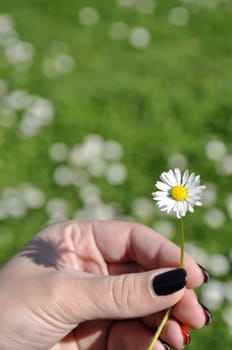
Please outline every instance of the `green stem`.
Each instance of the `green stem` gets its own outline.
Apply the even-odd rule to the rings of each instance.
[[[170,313],[171,311],[171,307],[167,309],[165,314],[160,324],[155,333],[149,346],[147,350],[153,350],[153,348],[160,335],[164,328],[169,318]]]
[[[181,250],[180,261],[180,268],[184,268],[184,234],[183,219],[181,218],[179,219],[180,231],[180,246]]]
[[[153,350],[153,348],[155,344],[163,330],[169,318],[172,309],[171,307],[167,309],[165,314],[160,324],[155,333],[149,346],[147,350]],[[180,268],[184,268],[184,233],[183,220],[181,217],[179,220],[180,239],[180,246],[181,250],[180,257]]]

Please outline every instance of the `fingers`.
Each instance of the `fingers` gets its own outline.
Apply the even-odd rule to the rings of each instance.
[[[191,337],[190,332],[188,328],[198,329],[204,326],[209,324],[211,320],[211,316],[209,310],[204,307],[198,300],[196,294],[192,290],[186,289],[184,295],[180,301],[172,307],[171,315],[162,333],[160,338],[166,342],[171,346],[176,349],[181,349],[190,342]],[[164,315],[164,312],[160,312],[150,316],[143,319],[146,326],[151,327],[157,328],[159,326]]]
[[[183,297],[186,281],[186,274],[184,270],[180,269],[158,269],[160,270],[139,273],[135,274],[133,273],[116,276],[98,276],[87,274],[86,278],[84,274],[80,279],[79,273],[67,274],[66,283],[63,283],[61,299],[67,303],[66,306],[68,310],[67,314],[72,315],[72,319],[70,322],[77,323],[93,319],[122,319],[140,317],[146,316],[167,308],[177,303]]]
[[[144,225],[133,223],[115,221],[117,222],[94,222],[92,227],[97,244],[103,255],[108,262],[115,263],[127,261],[135,261],[145,268],[150,269],[166,267],[178,267],[180,259],[180,248],[173,243]],[[185,254],[184,262],[188,277],[188,288],[195,288],[199,286],[204,282],[205,278],[203,271],[195,262],[191,257]]]
[[[83,249],[93,256],[101,256],[108,265],[122,264],[134,261],[143,268],[151,270],[152,269],[166,267],[178,267],[180,258],[180,249],[176,245],[144,225],[129,222],[115,221],[70,221],[49,226],[40,233],[52,239],[57,240],[57,236],[67,236],[72,249],[77,252]],[[201,285],[204,281],[204,275],[201,268],[195,262],[195,261],[186,254],[185,257],[185,266],[188,276],[188,288],[195,288]],[[71,257],[75,260],[75,256],[74,253]],[[74,261],[73,266],[77,263]]]
[[[160,339],[167,344],[169,344],[171,348],[178,350],[182,349],[185,345],[189,344],[190,340],[191,340],[190,333],[187,327],[183,328],[182,329],[182,324],[181,324],[175,319],[171,317],[170,317],[167,322],[161,334],[159,339]],[[156,330],[160,324],[164,316],[165,312],[161,312],[149,317],[143,319],[144,324],[152,329],[154,329],[153,334]]]
[[[110,262],[135,261],[142,266],[148,269],[167,267],[178,267],[180,258],[180,248],[168,240],[144,225],[134,223],[122,222],[95,222],[93,225],[93,230],[97,244],[106,260]],[[188,277],[187,287],[191,288],[195,288],[199,286],[204,282],[205,278],[203,271],[195,262],[191,257],[185,254],[184,262]]]
[[[211,321],[211,316],[210,312],[198,299],[196,295],[193,290],[189,290],[187,288],[183,297],[180,302],[175,305],[174,306],[172,310],[172,315],[178,320],[182,323],[192,328],[197,329],[209,324]]]

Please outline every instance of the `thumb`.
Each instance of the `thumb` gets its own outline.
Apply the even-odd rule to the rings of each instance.
[[[72,311],[78,318],[78,323],[84,320],[103,319],[121,319],[135,317],[142,317],[166,309],[175,304],[180,300],[184,293],[184,288],[186,284],[187,276],[184,269],[158,269],[160,270],[138,273],[125,274],[114,276],[96,276],[80,280],[76,279],[76,289],[77,293],[72,294],[75,299],[71,304],[76,306]]]

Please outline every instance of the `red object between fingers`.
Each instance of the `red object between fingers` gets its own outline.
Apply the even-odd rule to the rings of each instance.
[[[181,325],[180,323],[180,327],[183,334],[184,341],[184,345],[187,345],[191,342],[191,338],[190,331],[185,325]]]

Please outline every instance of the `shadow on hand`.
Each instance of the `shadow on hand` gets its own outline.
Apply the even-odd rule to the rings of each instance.
[[[68,253],[76,254],[75,252],[70,250],[66,247],[62,247],[62,241],[58,242],[55,242],[47,238],[35,238],[27,243],[21,250],[18,254],[19,256],[28,258],[37,265],[45,267],[52,267],[56,269],[59,269],[65,265],[66,265],[66,261],[65,256]]]

